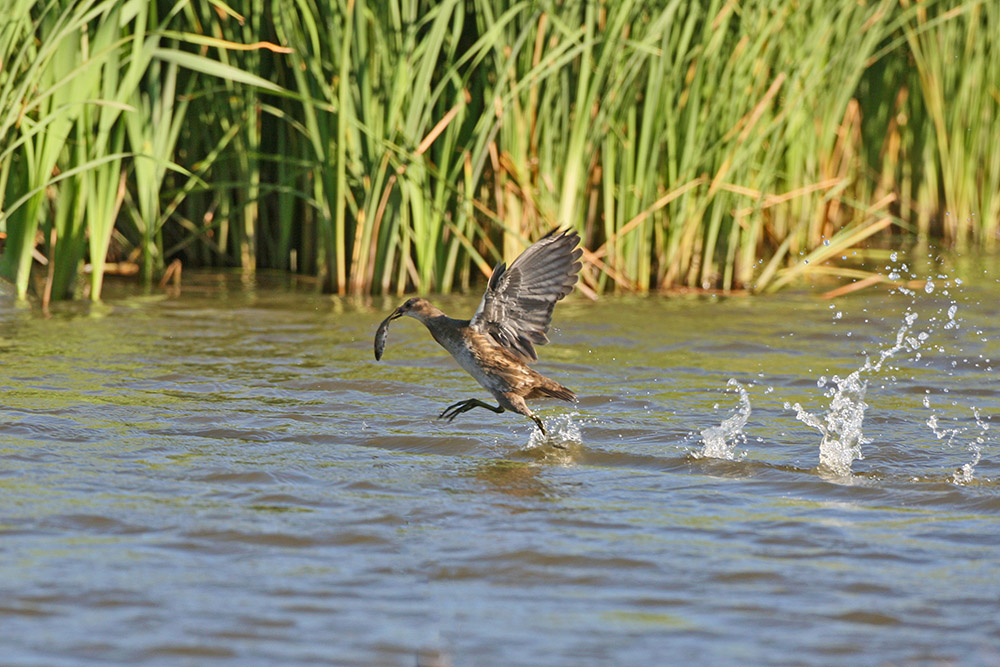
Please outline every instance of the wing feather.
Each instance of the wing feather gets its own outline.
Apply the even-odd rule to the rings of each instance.
[[[503,263],[497,264],[489,281],[487,289],[470,325],[476,331],[486,334],[527,362],[537,360],[534,344],[542,345],[548,342],[547,333],[555,304],[572,291],[582,265],[578,260],[582,254],[579,235],[574,231],[564,231],[558,234],[553,230],[526,250],[512,262],[509,268]]]

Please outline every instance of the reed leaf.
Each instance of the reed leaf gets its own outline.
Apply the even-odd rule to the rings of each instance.
[[[991,145],[1000,132],[1000,63],[992,36],[1000,27],[1000,5],[985,0],[741,2],[537,0],[247,0],[203,3],[96,0],[11,0],[13,12],[0,26],[0,268],[24,299],[35,282],[44,301],[73,295],[81,263],[91,263],[90,297],[100,298],[104,260],[134,258],[148,281],[171,259],[202,266],[275,267],[315,276],[323,290],[345,294],[463,289],[555,225],[579,229],[585,239],[585,290],[646,291],[676,287],[773,291],[836,263],[847,247],[937,236],[945,243],[994,247],[1000,228],[1000,155]]]

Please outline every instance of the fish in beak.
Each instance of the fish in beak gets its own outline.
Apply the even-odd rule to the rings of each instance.
[[[393,320],[402,317],[403,313],[402,306],[396,308],[379,326],[376,333],[374,341],[374,354],[376,360],[380,360],[383,354],[386,342],[389,324]]]

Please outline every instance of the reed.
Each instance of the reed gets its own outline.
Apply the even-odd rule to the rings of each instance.
[[[326,291],[357,294],[460,290],[553,225],[573,226],[583,232],[586,248],[583,290],[644,291],[677,287],[775,290],[817,270],[829,275],[850,246],[934,237],[951,244],[995,247],[1000,221],[1000,153],[992,149],[1000,130],[1000,56],[990,36],[1000,31],[1000,8],[987,0],[842,2],[757,0],[742,2],[543,0],[244,0],[232,4],[100,0],[15,0],[0,30],[0,273],[46,301],[82,293],[100,299],[105,260],[133,262],[147,281],[161,274],[168,259],[196,266],[273,267],[315,277]],[[89,284],[78,286],[84,263],[90,266]]]
[[[996,149],[995,137],[1000,137],[1000,50],[991,37],[1000,26],[1000,6],[993,2],[975,2],[954,6],[942,4],[925,7],[917,3],[901,27],[914,64],[912,90],[919,90],[919,105],[912,109],[919,126],[907,128],[921,136],[908,141],[924,145],[920,167],[913,184],[918,204],[915,208],[921,234],[940,234],[947,241],[964,247],[972,236],[978,244],[990,249],[996,248],[1000,223],[1000,155]]]
[[[179,42],[206,43],[203,35],[178,33],[168,37],[168,26],[185,3],[177,4],[162,22],[156,15],[157,4],[142,0],[97,0],[32,2],[18,0],[0,35],[0,129],[0,231],[6,240],[0,259],[0,273],[14,281],[19,296],[25,298],[31,285],[33,261],[45,267],[36,289],[44,302],[72,296],[85,254],[91,262],[89,293],[93,299],[100,299],[105,264],[115,231],[141,256],[147,279],[162,265],[161,204],[166,201],[176,210],[178,198],[162,188],[167,170],[194,176],[173,159],[187,102],[178,96],[178,67],[184,67],[190,90],[198,73],[246,86],[277,89],[273,84],[253,74],[179,47]],[[138,239],[125,236],[130,229],[138,230]],[[216,39],[215,46],[228,46]]]

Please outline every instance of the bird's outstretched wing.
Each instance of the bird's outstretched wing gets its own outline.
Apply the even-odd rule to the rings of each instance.
[[[566,231],[556,234],[556,230],[552,230],[515,259],[509,268],[502,262],[495,267],[480,305],[469,324],[474,330],[489,336],[526,362],[538,360],[533,344],[541,345],[548,342],[547,333],[555,303],[570,292],[578,279],[582,250],[577,247],[581,239],[575,231]]]

